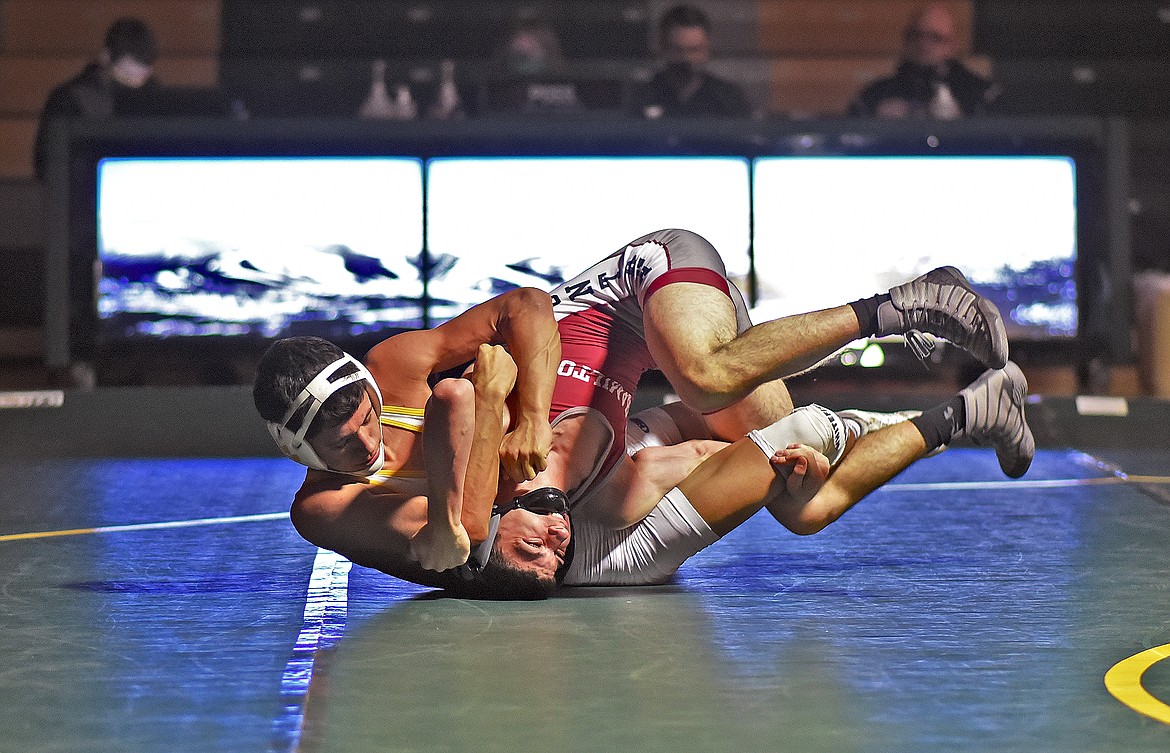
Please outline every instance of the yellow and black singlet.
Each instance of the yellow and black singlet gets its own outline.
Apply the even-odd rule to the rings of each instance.
[[[393,481],[395,487],[400,487],[404,493],[423,494],[426,490],[426,476],[424,470],[385,468],[366,477],[368,483],[381,485]],[[384,405],[380,412],[379,418],[381,425],[398,428],[417,434],[422,432],[424,420],[424,409],[408,407]]]

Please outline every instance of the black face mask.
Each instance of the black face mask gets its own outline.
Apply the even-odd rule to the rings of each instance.
[[[689,62],[681,61],[668,63],[665,67],[667,74],[679,80],[689,80],[701,72],[701,68]]]
[[[503,515],[517,508],[524,509],[537,514],[568,513],[567,497],[563,491],[550,487],[545,487],[534,490],[515,498],[511,502],[493,506],[493,514]]]

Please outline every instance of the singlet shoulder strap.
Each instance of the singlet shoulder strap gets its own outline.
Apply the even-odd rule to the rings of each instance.
[[[608,440],[597,462],[586,479],[573,490],[568,490],[569,504],[570,510],[591,490],[603,472],[608,473],[616,465],[611,458],[615,436],[614,430],[600,410],[586,406],[576,406],[563,411],[550,422],[552,427],[564,420],[572,417],[589,414],[596,414],[604,427],[608,429]]]
[[[421,434],[423,429],[424,417],[424,409],[399,406],[383,405],[380,412],[380,423],[385,426],[390,426]]]
[[[384,468],[375,473],[364,477],[365,483],[372,485],[381,485],[393,479],[413,480],[417,479],[421,480],[426,478],[425,471],[419,470],[393,469]]]

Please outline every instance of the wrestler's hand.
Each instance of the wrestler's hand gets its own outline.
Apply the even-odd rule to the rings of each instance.
[[[785,477],[786,488],[791,498],[802,505],[812,499],[824,484],[829,474],[830,464],[825,455],[806,445],[800,444],[791,444],[788,448],[777,451],[771,458],[771,462]]]
[[[505,435],[500,450],[500,457],[504,474],[507,479],[518,482],[531,480],[540,472],[546,469],[548,452],[551,446],[552,432],[547,418],[534,420],[521,416],[517,420],[515,428]]]
[[[418,561],[426,570],[443,571],[465,564],[470,554],[470,542],[468,534],[462,524],[457,523],[453,526],[444,526],[427,523],[410,539],[410,551],[412,558]]]
[[[499,452],[505,478],[515,481],[523,481],[533,479],[537,472],[545,469],[552,436],[547,416],[534,417],[521,414],[517,415],[512,430],[504,435]],[[477,399],[485,401],[502,415],[506,412],[504,402],[515,386],[518,370],[513,358],[502,346],[482,344],[479,349],[474,369],[469,376],[475,386]]]
[[[473,369],[468,376],[474,386],[477,397],[501,406],[515,385],[518,371],[515,362],[507,351],[500,345],[480,344]]]

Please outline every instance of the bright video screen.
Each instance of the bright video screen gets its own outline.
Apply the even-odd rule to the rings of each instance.
[[[739,157],[583,158],[438,158],[427,162],[428,249],[434,266],[429,285],[432,321],[438,323],[491,296],[522,285],[550,289],[641,236],[662,228],[681,227],[701,233],[721,252],[731,278],[742,285],[749,271],[750,213],[748,160]]]
[[[266,338],[306,334],[335,339],[422,325],[422,162],[414,158],[125,158],[101,160],[98,167],[98,251],[102,269],[98,296],[99,334],[107,341],[138,338],[253,335]]]
[[[758,320],[829,307],[881,292],[941,265],[958,266],[981,293],[995,301],[1004,316],[1010,339],[1044,339],[1076,336],[1078,323],[1075,269],[1077,254],[1076,170],[1071,158],[1042,156],[979,157],[782,157],[757,159],[754,168],[754,255],[759,297],[752,318]]]

